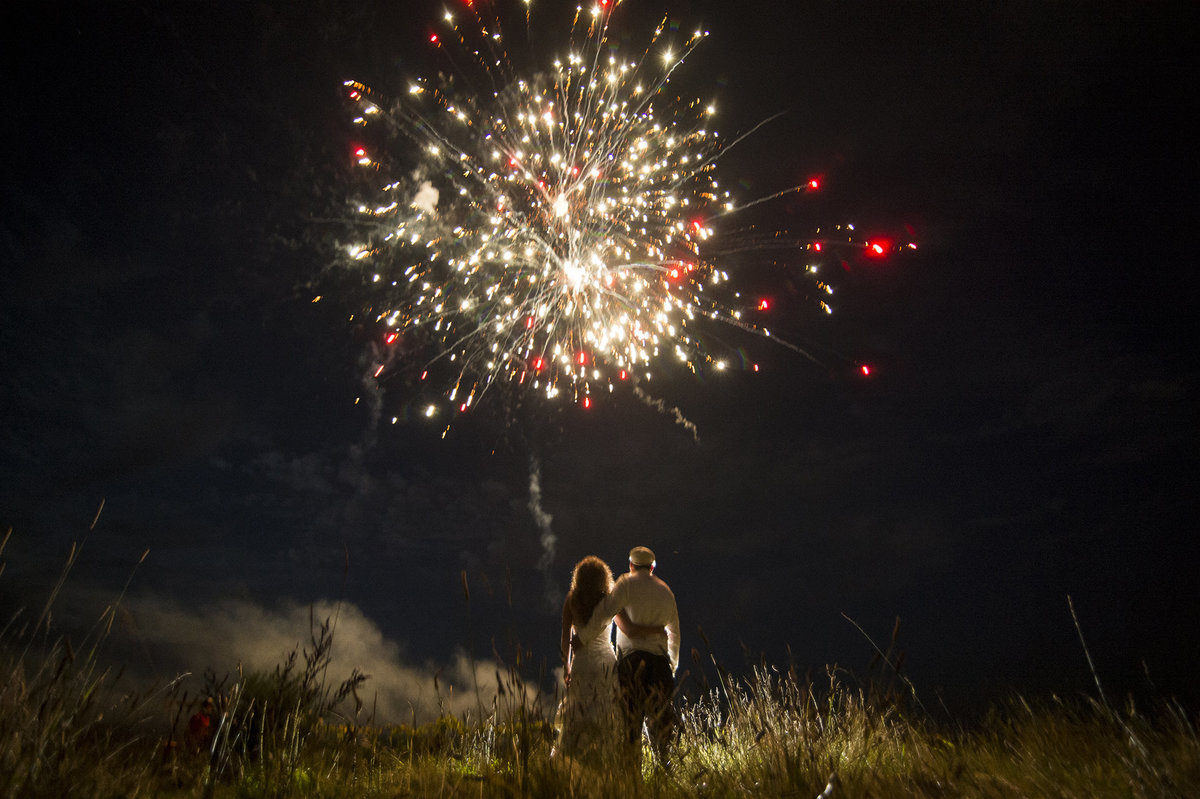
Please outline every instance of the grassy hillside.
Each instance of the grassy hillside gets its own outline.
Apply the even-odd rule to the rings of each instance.
[[[497,663],[501,691],[463,717],[444,715],[427,725],[378,725],[357,721],[371,716],[364,676],[356,672],[340,683],[327,680],[332,633],[329,623],[314,623],[311,641],[270,671],[206,676],[203,692],[189,697],[176,682],[145,691],[123,691],[119,672],[102,668],[99,654],[116,610],[107,607],[86,639],[74,644],[52,631],[50,611],[62,580],[38,616],[17,612],[0,630],[0,796],[9,797],[309,797],[719,797],[766,796],[789,797],[1187,797],[1200,795],[1200,744],[1195,713],[1165,699],[1150,707],[1114,706],[1104,698],[1013,698],[968,728],[930,716],[907,681],[894,672],[861,685],[832,668],[819,685],[765,663],[738,677],[721,670],[720,681],[678,701],[680,734],[667,763],[654,762],[646,749],[638,760],[614,747],[576,762],[550,756],[555,737],[550,708],[528,690],[518,669]]]

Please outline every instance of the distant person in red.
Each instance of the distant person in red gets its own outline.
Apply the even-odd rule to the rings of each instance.
[[[208,748],[213,734],[213,724],[215,713],[215,704],[213,698],[210,696],[205,699],[200,708],[189,720],[186,735],[187,746],[190,751],[199,752]]]

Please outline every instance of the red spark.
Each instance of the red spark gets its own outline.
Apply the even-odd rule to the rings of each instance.
[[[873,370],[871,366],[867,364],[860,365],[860,371],[863,376],[870,376],[873,374]]]
[[[806,186],[809,191],[815,191],[819,189],[821,184],[819,178],[814,177],[807,182]]]
[[[582,351],[577,354],[577,362],[581,365],[585,365],[587,361],[587,354]]]
[[[538,371],[542,370],[544,363],[543,358],[539,357],[534,360],[533,364],[533,368]]]
[[[868,256],[877,258],[886,255],[891,249],[891,241],[884,239],[873,239],[866,242],[866,252]]]
[[[758,310],[765,311],[769,309],[770,305],[769,300],[763,297],[758,304]]]
[[[583,407],[586,409],[590,408],[591,404],[590,397],[585,397],[583,401]]]
[[[385,338],[385,343],[390,345],[397,339],[398,335],[396,332],[390,332]]]

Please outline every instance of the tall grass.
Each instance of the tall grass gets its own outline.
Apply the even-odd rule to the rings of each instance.
[[[861,681],[830,667],[817,685],[794,669],[759,663],[739,677],[715,662],[719,679],[677,700],[681,724],[667,763],[655,762],[647,746],[639,763],[616,747],[584,763],[551,756],[554,698],[529,689],[528,662],[496,663],[498,693],[461,717],[446,715],[426,725],[378,725],[360,698],[367,676],[356,671],[340,681],[328,676],[337,620],[310,618],[310,640],[268,671],[206,676],[200,695],[181,694],[178,681],[149,692],[121,692],[119,676],[99,665],[115,604],[103,610],[91,632],[77,645],[53,634],[50,610],[79,552],[76,546],[39,617],[12,616],[0,634],[0,796],[335,797],[823,797],[1200,797],[1200,747],[1195,714],[1168,700],[1146,708],[1111,704],[1097,682],[1097,698],[1016,698],[995,707],[970,729],[931,718],[900,671],[900,658],[877,649],[877,671]],[[206,695],[215,699],[209,726],[201,738],[188,737],[186,722]],[[540,669],[532,685],[546,681]]]
[[[230,685],[228,677],[218,681],[212,672],[206,674],[204,695],[216,700],[206,733],[197,743],[209,762],[202,773],[205,794],[211,796],[222,781],[238,784],[253,793],[266,796],[285,795],[294,789],[302,791],[315,781],[310,766],[312,749],[329,747],[330,737],[324,723],[332,716],[343,720],[344,735],[353,736],[362,707],[357,691],[368,677],[356,669],[338,684],[328,682],[334,627],[331,617],[319,622],[310,614],[310,645],[294,649],[271,672],[241,671]],[[354,710],[351,716],[339,715],[339,707],[349,698],[354,699]]]
[[[102,666],[99,652],[113,622],[117,602],[105,608],[83,639],[74,645],[69,638],[55,635],[51,622],[53,607],[85,543],[73,542],[63,569],[38,616],[31,619],[22,609],[15,612],[0,630],[0,797],[24,797],[89,795],[139,795],[147,783],[152,767],[143,754],[153,735],[147,723],[161,692],[121,693],[119,675]],[[0,543],[0,575],[3,571],[3,556],[13,530],[9,529]]]

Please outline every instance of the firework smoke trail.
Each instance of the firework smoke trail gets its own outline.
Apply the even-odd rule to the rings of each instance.
[[[577,10],[563,54],[526,77],[512,64],[498,19],[484,16],[488,3],[477,2],[443,20],[430,45],[454,64],[450,76],[412,82],[408,99],[385,108],[372,90],[359,82],[346,82],[361,125],[387,127],[405,146],[377,148],[382,153],[420,153],[417,164],[398,164],[360,147],[358,163],[388,179],[378,200],[359,207],[367,236],[348,250],[352,258],[366,263],[376,300],[371,309],[376,321],[393,331],[388,340],[419,339],[432,348],[420,377],[442,387],[455,410],[464,413],[493,385],[504,383],[591,406],[593,394],[613,391],[621,382],[651,380],[656,362],[675,361],[692,371],[727,368],[725,360],[708,350],[699,332],[704,320],[717,320],[763,336],[769,332],[743,319],[743,309],[720,298],[728,276],[701,252],[714,232],[707,222],[737,209],[728,192],[721,192],[714,170],[717,157],[728,148],[706,124],[715,107],[674,97],[667,91],[672,73],[708,34],[698,30],[679,43],[663,20],[636,58],[621,54],[608,36],[615,2]]]
[[[543,573],[546,601],[552,607],[561,602],[561,595],[555,583],[551,572],[555,555],[557,539],[551,528],[552,516],[541,507],[540,461],[533,455],[530,459],[529,488],[529,500],[528,507],[539,532],[539,541],[543,550],[538,562],[538,569]]]
[[[696,445],[700,443],[697,426],[685,417],[678,407],[672,407],[668,408],[663,400],[651,397],[639,386],[635,384],[633,388],[633,393],[641,402],[661,414],[673,417],[676,424],[682,426],[690,432]]]
[[[383,409],[383,392],[374,376],[374,368],[363,372],[361,380],[363,391],[360,397],[360,402],[365,396],[365,403],[368,410],[367,422],[363,438],[363,444],[368,449],[373,448],[377,440],[377,436]],[[366,367],[373,363],[377,364],[381,357],[386,357],[377,351],[378,347],[372,346],[364,355],[360,365]]]

